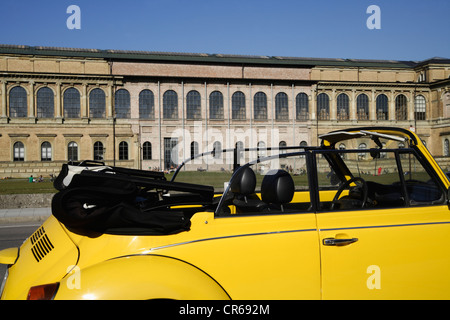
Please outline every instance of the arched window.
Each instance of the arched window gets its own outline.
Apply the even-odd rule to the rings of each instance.
[[[52,159],[52,149],[51,144],[47,141],[46,141],[41,144],[41,161],[51,161]]]
[[[192,158],[199,153],[199,147],[197,142],[196,141],[192,141],[194,142],[191,142],[190,149],[190,154],[191,158]]]
[[[152,146],[150,142],[146,141],[143,145],[143,160],[152,160]]]
[[[24,145],[22,142],[18,141],[19,142],[15,142],[13,146],[13,152],[14,158],[13,156],[13,161],[24,161],[24,153],[25,155]]]
[[[53,118],[54,116],[54,96],[53,92],[50,88],[46,87],[42,87],[44,88],[39,89],[37,93],[37,117],[40,118]]]
[[[450,156],[450,143],[448,139],[445,139],[444,142],[444,150],[443,155],[447,157]]]
[[[129,92],[125,89],[120,89],[116,91],[115,96],[115,114],[116,118],[121,119],[128,119],[131,117],[130,110],[130,96]]]
[[[265,157],[267,152],[266,143],[263,141],[259,141],[257,145],[257,156],[258,158],[263,157]]]
[[[328,120],[330,119],[329,108],[329,99],[328,95],[324,93],[320,93],[317,97],[317,114],[318,120]]]
[[[64,117],[67,118],[80,118],[81,114],[80,113],[80,95],[79,91],[75,88],[71,87],[64,91],[63,98]]]
[[[176,92],[172,90],[169,90],[164,93],[163,98],[163,118],[166,119],[177,119],[178,117],[178,97]]]
[[[78,147],[77,143],[72,141],[73,142],[69,142],[68,147],[68,155],[67,157],[68,161],[78,161]]]
[[[343,143],[342,142],[339,146],[339,150],[346,150],[346,145]],[[346,153],[340,153],[340,155],[342,159],[346,159]]]
[[[387,96],[383,94],[380,94],[376,99],[376,114],[377,120],[387,120],[389,119],[389,115],[388,100]]]
[[[105,94],[103,90],[99,88],[95,88],[90,92],[89,97],[89,116],[92,118],[104,118],[106,115],[106,101]]]
[[[425,99],[422,95],[418,95],[415,99],[415,119],[418,120],[426,120],[426,103]]]
[[[344,93],[342,93],[338,95],[337,100],[337,120],[349,120],[349,97]]]
[[[139,98],[139,118],[142,119],[154,119],[154,95],[152,91],[147,89],[140,91]]]
[[[363,160],[366,159],[366,152],[359,152],[358,155],[359,160]],[[367,147],[366,143],[360,143],[358,149],[363,150],[367,149]]]
[[[9,117],[12,118],[20,118],[27,117],[28,112],[27,93],[25,89],[19,86],[15,86],[17,87],[12,88],[9,93]]]
[[[396,120],[400,121],[405,120],[407,120],[407,99],[405,95],[401,94],[397,96],[395,100],[395,104]]]
[[[128,143],[124,141],[123,141],[119,143],[119,160],[127,160],[129,159],[128,152]]]
[[[263,92],[257,92],[254,96],[254,119],[257,120],[267,120],[267,97],[265,93]]]
[[[223,119],[224,117],[223,95],[220,91],[215,91],[210,94],[209,99],[210,119]]]
[[[200,119],[201,119],[201,97],[199,92],[194,90],[193,90],[189,92],[188,93],[186,97],[186,118],[191,120]]]
[[[99,141],[96,141],[93,146],[93,150],[94,160],[98,161],[102,161],[104,158],[104,150],[103,143]]]
[[[289,119],[288,101],[288,97],[286,93],[282,92],[279,92],[275,97],[275,116],[276,120],[282,120],[284,121]]]
[[[287,143],[285,141],[281,141],[279,142],[280,152],[281,153],[285,153],[288,151],[285,149],[280,149],[285,147],[287,146]]]
[[[309,102],[308,95],[305,93],[298,93],[296,97],[296,119],[300,121],[307,121],[309,118]]]
[[[368,120],[369,120],[369,100],[367,95],[365,94],[360,94],[357,98],[357,119],[361,121]]]
[[[215,141],[213,144],[213,150],[214,152],[213,157],[216,159],[220,159],[221,157],[222,150],[222,146],[220,142],[219,141]]]
[[[245,95],[240,91],[236,91],[232,96],[232,119],[239,120],[245,120],[246,116]]]

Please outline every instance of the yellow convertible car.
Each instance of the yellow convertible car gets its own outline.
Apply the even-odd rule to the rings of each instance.
[[[450,237],[449,180],[415,133],[403,129],[379,127],[342,130],[320,136],[320,146],[314,146],[220,150],[194,155],[169,174],[108,166],[90,161],[78,164],[65,164],[55,182],[56,193],[52,202],[52,216],[19,247],[0,251],[0,263],[9,265],[1,289],[1,299],[325,299],[450,299]]]

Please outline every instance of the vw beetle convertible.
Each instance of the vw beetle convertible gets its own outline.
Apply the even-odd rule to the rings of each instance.
[[[302,299],[450,299],[450,215],[447,177],[415,133],[403,129],[379,127],[342,130],[320,136],[320,146],[314,146],[220,150],[194,155],[169,174],[107,166],[101,163],[65,164],[55,182],[56,193],[52,202],[52,215],[19,247],[0,251],[0,262],[8,266],[1,293],[1,299]]]

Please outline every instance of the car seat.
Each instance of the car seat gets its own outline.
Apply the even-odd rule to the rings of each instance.
[[[232,204],[236,206],[236,213],[255,212],[261,211],[263,205],[265,205],[264,202],[259,199],[255,192],[256,182],[256,176],[254,172],[251,168],[247,166],[248,167],[241,167],[231,182],[230,189],[233,194]]]
[[[270,209],[276,209],[280,210],[284,213],[284,205],[290,203],[292,200],[294,195],[295,189],[294,181],[293,180],[289,173],[281,169],[276,170],[272,170],[267,173],[264,178],[261,185],[261,198],[264,203],[268,204]]]

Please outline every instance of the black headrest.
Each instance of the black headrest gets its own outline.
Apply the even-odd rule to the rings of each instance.
[[[292,199],[295,191],[295,187],[294,182],[292,178],[289,173],[283,170],[279,169],[280,170],[272,170],[267,173],[264,178],[261,185],[261,197],[263,202],[270,204],[282,204],[289,203]]]
[[[238,170],[230,186],[231,192],[244,195],[249,195],[255,193],[256,181],[256,176],[253,170],[249,167],[242,167],[238,169]]]

